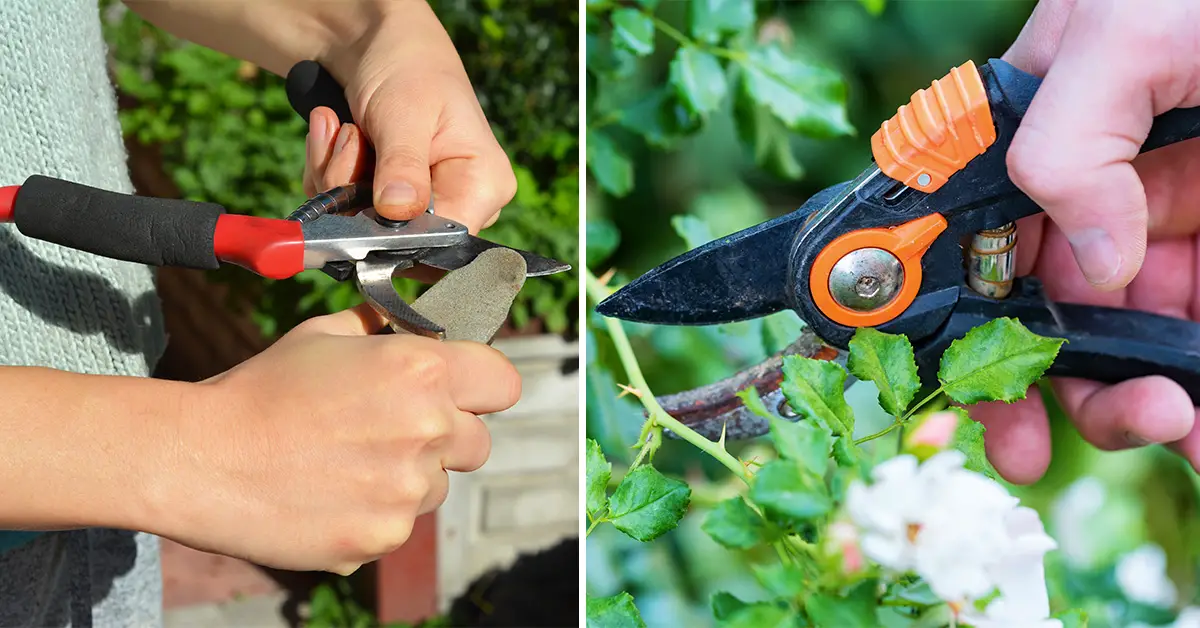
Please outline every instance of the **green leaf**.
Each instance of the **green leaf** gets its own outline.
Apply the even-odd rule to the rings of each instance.
[[[647,628],[642,619],[631,595],[625,591],[614,596],[601,598],[588,597],[586,603],[586,628]]]
[[[952,406],[946,410],[956,412],[960,418],[953,439],[952,447],[962,452],[966,457],[964,468],[996,478],[997,474],[987,458],[984,439],[985,427],[979,422],[971,418],[964,409]]]
[[[685,483],[665,476],[649,465],[643,465],[625,476],[609,500],[610,521],[615,527],[634,539],[645,542],[656,538],[676,527],[687,509],[690,500],[691,490]]]
[[[830,431],[812,421],[791,422],[775,418],[770,418],[770,433],[777,449],[783,458],[794,460],[804,469],[819,476],[823,476],[828,467],[832,440]]]
[[[691,32],[694,37],[707,43],[717,43],[725,34],[741,32],[753,26],[756,18],[754,2],[748,2],[744,0],[692,0],[690,5],[691,23]]]
[[[885,599],[889,601],[902,601],[909,605],[922,606],[934,606],[942,603],[941,599],[934,594],[928,583],[922,580],[910,583],[899,583],[889,589]]]
[[[702,525],[702,529],[719,544],[732,549],[748,549],[771,541],[774,535],[770,525],[740,497],[735,497],[722,502],[707,515]]]
[[[612,16],[613,29],[612,37],[613,45],[622,48],[640,56],[650,55],[654,48],[655,27],[651,18],[637,9],[622,8],[613,11]]]
[[[671,149],[680,138],[696,131],[702,126],[702,119],[691,114],[684,105],[679,102],[675,90],[662,87],[652,91],[645,97],[621,110],[619,122],[622,126],[643,136],[646,142],[652,146],[663,149]]]
[[[777,514],[803,519],[809,519],[829,513],[833,505],[822,478],[815,476],[801,467],[796,462],[788,460],[774,460],[765,465],[755,476],[750,493],[750,499],[760,506]]]
[[[1056,619],[1062,622],[1064,628],[1087,628],[1089,621],[1087,613],[1081,609],[1075,609],[1062,611],[1051,616]]]
[[[898,418],[904,414],[920,387],[920,383],[913,348],[908,338],[902,335],[887,334],[870,328],[858,328],[849,344],[848,370],[859,379],[873,382],[879,390],[879,402],[883,410]]]
[[[787,127],[765,106],[758,103],[744,88],[738,91],[734,101],[734,117],[740,141],[751,150],[755,164],[773,175],[785,180],[797,180],[803,177],[804,169],[795,155]]]
[[[858,466],[858,449],[854,444],[850,435],[843,435],[834,439],[832,450],[832,456],[839,467],[852,468]]]
[[[874,581],[870,580],[859,584],[844,597],[840,598],[821,593],[815,594],[807,598],[805,608],[814,625],[844,628],[873,628],[877,625],[875,592],[878,584]]]
[[[768,355],[773,355],[783,350],[798,338],[802,332],[804,327],[802,322],[793,311],[785,310],[768,316],[762,319],[763,323],[762,331],[764,350]]]
[[[860,2],[871,15],[877,17],[883,14],[886,4],[886,0],[860,0]]]
[[[855,134],[855,130],[848,120],[845,107],[846,89],[841,76],[832,70],[785,55],[776,45],[751,49],[742,63],[745,70],[743,87],[758,104],[768,107],[791,130],[816,138],[829,138]]]
[[[1052,363],[1065,340],[1035,335],[1013,318],[1000,318],[973,329],[962,338],[953,342],[942,356],[938,377],[946,394],[955,401],[965,405],[988,401],[1012,402],[1024,398],[1028,390]]]
[[[783,366],[784,380],[781,386],[785,396],[793,410],[805,417],[818,420],[836,435],[854,433],[854,414],[844,397],[846,372],[836,363],[793,355],[785,358]]]
[[[596,131],[588,130],[587,135],[587,165],[593,176],[603,189],[618,197],[625,196],[633,188],[633,167],[629,157],[624,154],[606,134]]]
[[[702,116],[717,109],[726,96],[728,90],[724,68],[715,56],[690,46],[681,46],[670,65],[669,78],[684,105],[692,112]]]
[[[620,233],[613,223],[605,219],[590,217],[586,222],[586,262],[589,268],[594,268],[607,260],[620,243]]]
[[[807,589],[805,572],[795,564],[778,562],[772,562],[764,565],[753,565],[752,570],[757,580],[772,596],[782,598],[793,598]]]
[[[671,217],[671,224],[676,233],[683,239],[689,250],[703,245],[714,239],[710,229],[704,221],[690,214],[681,214]]]
[[[794,618],[794,612],[787,607],[769,603],[762,602],[748,605],[736,611],[719,625],[723,628],[793,628],[797,625]]]
[[[607,486],[611,478],[611,464],[605,457],[598,443],[591,439],[587,439],[586,458],[586,508],[589,515],[597,515],[607,504]]]
[[[716,592],[711,599],[711,604],[714,617],[720,622],[725,620],[735,613],[748,605],[746,602],[727,592]]]

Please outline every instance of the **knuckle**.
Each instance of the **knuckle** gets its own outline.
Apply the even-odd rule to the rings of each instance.
[[[386,349],[389,353],[387,362],[396,378],[415,388],[424,387],[439,389],[445,386],[449,379],[449,367],[445,358],[431,350],[416,350],[408,343],[382,343],[390,346]]]
[[[1015,138],[1008,152],[1006,162],[1010,178],[1015,185],[1036,201],[1054,201],[1064,196],[1076,176],[1075,168],[1069,161],[1058,157],[1058,151],[1039,139]]]
[[[449,439],[453,431],[453,420],[446,412],[432,412],[422,417],[413,426],[409,433],[411,437],[427,449],[438,449]]]

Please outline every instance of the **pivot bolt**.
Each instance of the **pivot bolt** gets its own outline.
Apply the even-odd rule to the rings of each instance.
[[[899,259],[889,252],[878,248],[863,248],[848,253],[835,264],[830,274],[829,283],[830,292],[835,301],[844,307],[861,312],[866,312],[878,309],[888,304],[895,298],[904,282],[904,273],[903,266]]]

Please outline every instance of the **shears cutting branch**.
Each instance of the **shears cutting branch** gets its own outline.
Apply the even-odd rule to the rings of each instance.
[[[1000,317],[1013,317],[1037,334],[1068,339],[1048,374],[1111,383],[1157,374],[1177,381],[1200,406],[1200,324],[1139,311],[1051,302],[1035,277],[1015,277],[1016,220],[1042,211],[1009,180],[1005,155],[1041,80],[998,59],[979,67],[969,61],[915,94],[871,138],[874,162],[854,179],[819,192],[794,212],[709,243],[661,265],[616,292],[596,307],[599,314],[638,322],[671,325],[711,325],[755,318],[791,309],[810,326],[798,344],[808,356],[822,352],[807,331],[843,356],[855,331],[863,326],[906,336],[912,341],[923,382],[936,385],[937,361],[950,343],[974,327]],[[714,391],[731,389],[756,372],[760,395],[779,394],[772,386],[782,375],[751,370],[717,384],[703,396],[693,390],[665,400],[669,412],[679,411],[685,401],[708,408],[693,424],[713,439],[736,422],[752,421],[729,433],[748,437],[766,432],[766,422],[755,418],[737,403],[729,405]],[[1155,118],[1141,153],[1200,136],[1200,108],[1172,110]]]

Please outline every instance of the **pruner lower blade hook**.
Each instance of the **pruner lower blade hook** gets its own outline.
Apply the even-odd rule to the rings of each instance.
[[[420,314],[399,296],[392,281],[398,274],[413,267],[414,263],[411,259],[403,258],[388,259],[371,256],[366,259],[356,262],[356,280],[357,286],[365,301],[387,321],[392,330],[398,333],[406,332],[441,340],[445,340],[445,328]]]

